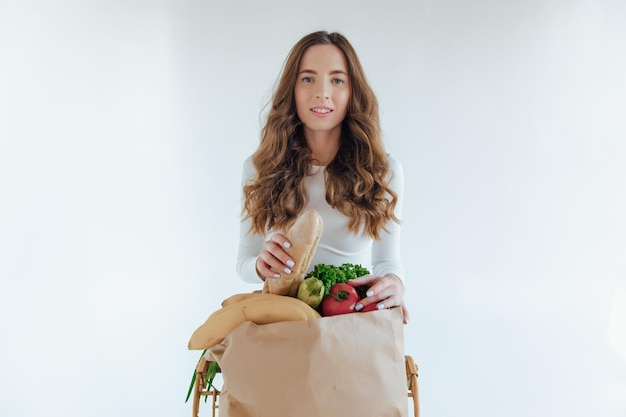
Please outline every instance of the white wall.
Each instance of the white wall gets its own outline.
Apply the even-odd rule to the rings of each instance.
[[[388,147],[404,163],[407,188],[403,248],[408,271],[407,297],[413,320],[406,326],[406,350],[419,364],[423,416],[625,416],[626,410],[626,196],[625,191],[626,81],[626,4],[620,0],[402,1],[321,1],[317,3],[232,1],[69,1],[0,3],[0,359],[0,416],[188,416],[192,406],[182,403],[198,354],[185,349],[190,334],[228,295],[257,288],[240,282],[234,272],[239,208],[238,187],[241,162],[257,145],[261,114],[289,48],[304,34],[320,29],[343,31],[355,46],[381,102],[383,126]]]

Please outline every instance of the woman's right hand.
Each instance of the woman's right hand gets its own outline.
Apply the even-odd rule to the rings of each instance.
[[[262,249],[256,261],[256,267],[257,273],[261,279],[276,279],[286,274],[291,274],[294,266],[294,261],[284,249],[291,247],[291,244],[283,234],[279,233],[275,233],[270,239],[265,241]]]

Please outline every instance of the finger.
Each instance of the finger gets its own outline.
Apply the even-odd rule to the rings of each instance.
[[[264,244],[264,250],[262,251],[260,256],[265,263],[266,268],[272,270],[274,275],[277,273],[281,275],[284,274],[291,274],[295,263],[291,258],[282,248],[279,244],[273,241],[269,241]]]
[[[259,263],[260,267],[258,267],[260,273],[267,278],[280,278],[281,274],[286,267],[269,252],[264,250],[259,257]]]
[[[394,282],[387,279],[383,277],[377,277],[372,281],[371,285],[368,286],[366,294],[367,297],[373,297],[377,301],[390,296],[398,292],[398,288],[394,284]]]
[[[270,240],[275,242],[280,246],[286,248],[290,248],[292,244],[291,243],[282,233],[275,233],[270,239]]]
[[[279,237],[278,240],[274,240],[273,239],[265,243],[265,245],[270,253],[281,265],[277,265],[276,262],[269,262],[275,269],[281,273],[285,273],[290,274],[295,264],[293,259],[288,252],[285,251],[284,246],[283,240]]]
[[[359,311],[367,306],[372,304],[376,304],[377,309],[389,308],[400,304],[399,302],[399,298],[391,289],[387,289],[381,292],[372,294],[371,296],[368,296],[359,301],[355,307]]]
[[[265,279],[269,279],[280,278],[281,274],[276,271],[272,270],[272,267],[264,260],[261,254],[257,259],[256,268],[260,276],[264,277]]]
[[[402,298],[395,294],[385,299],[383,299],[377,303],[377,308],[380,309],[390,308],[395,307],[399,307],[397,306],[403,307],[404,305]]]
[[[353,286],[360,286],[369,284],[378,278],[377,276],[370,274],[368,274],[363,276],[355,278],[349,281]]]
[[[371,304],[379,301],[384,298],[388,297],[391,293],[386,295],[385,293],[386,286],[381,277],[370,275],[363,276],[360,282],[356,279],[349,281],[353,286],[363,286],[367,288],[365,296],[355,307],[358,310]]]

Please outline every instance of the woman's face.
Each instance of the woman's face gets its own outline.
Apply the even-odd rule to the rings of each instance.
[[[341,132],[341,124],[346,115],[350,93],[350,81],[345,57],[342,51],[335,45],[315,45],[308,48],[304,53],[301,59],[298,76],[294,90],[297,114],[304,127],[305,137],[320,133],[336,134],[338,139]]]

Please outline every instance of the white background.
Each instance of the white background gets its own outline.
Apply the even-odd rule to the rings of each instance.
[[[188,338],[226,296],[259,288],[239,281],[234,272],[239,214],[239,177],[242,162],[257,146],[263,111],[289,49],[301,36],[318,29],[343,32],[355,46],[379,99],[386,144],[405,166],[406,184],[403,253],[407,269],[407,300],[412,317],[406,328],[406,350],[419,364],[422,416],[626,416],[626,143],[626,3],[620,0],[530,0],[316,1],[94,1],[0,2],[0,416],[189,416],[192,406],[183,402],[198,353],[186,350]]]

